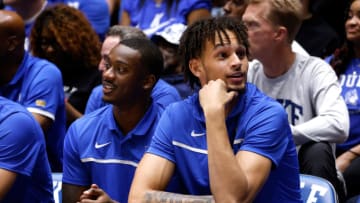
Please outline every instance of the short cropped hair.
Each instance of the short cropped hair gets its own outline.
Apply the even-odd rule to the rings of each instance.
[[[119,37],[121,41],[122,40],[133,38],[147,38],[146,34],[141,30],[138,28],[130,26],[119,25],[115,25],[111,27],[110,28],[106,34],[106,37],[112,36],[117,37]]]
[[[249,0],[249,4],[257,4],[267,2],[270,4],[270,11],[268,14],[268,18],[274,25],[278,25],[283,26],[287,29],[288,33],[288,41],[290,44],[294,40],[297,33],[300,28],[303,18],[303,6],[300,0]]]
[[[193,89],[195,84],[200,86],[200,82],[198,78],[192,74],[191,70],[190,72],[189,61],[192,59],[200,57],[204,50],[206,42],[209,41],[215,44],[215,37],[219,36],[222,44],[229,40],[229,37],[226,31],[230,31],[234,33],[239,43],[243,44],[246,50],[247,57],[249,54],[249,44],[248,39],[247,30],[245,26],[241,20],[237,18],[227,17],[218,17],[216,18],[212,18],[202,19],[191,24],[184,32],[180,40],[179,49],[179,54],[181,58],[185,79],[189,81],[190,85]],[[222,39],[222,36],[225,36],[225,39]]]
[[[143,67],[145,71],[148,71],[148,73],[153,74],[156,78],[156,80],[158,80],[163,70],[163,57],[161,52],[159,49],[150,39],[146,38],[131,38],[122,40],[118,43],[126,46],[139,52],[141,56],[140,59],[140,63]]]

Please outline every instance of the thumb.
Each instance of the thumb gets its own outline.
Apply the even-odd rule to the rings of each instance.
[[[228,101],[230,101],[234,99],[234,98],[238,96],[238,92],[236,91],[231,91],[227,93],[227,97]]]

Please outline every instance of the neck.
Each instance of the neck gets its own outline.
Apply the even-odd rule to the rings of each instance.
[[[291,67],[295,60],[296,56],[296,55],[293,51],[292,53],[291,46],[289,50],[288,48],[278,52],[276,52],[276,56],[272,56],[268,58],[266,59],[268,60],[262,60],[261,63],[262,63],[264,68],[264,72],[267,77],[272,78],[278,77],[286,73]]]
[[[45,0],[37,0],[30,3],[27,2],[29,1],[22,1],[21,5],[15,5],[14,8],[18,14],[22,17],[25,22],[29,21],[34,18],[38,16],[45,7],[47,3],[47,1]],[[25,4],[27,5],[22,5]]]
[[[10,82],[16,73],[23,60],[24,54],[23,52],[16,54],[14,51],[13,56],[14,57],[8,57],[5,59],[2,57],[0,57],[0,67],[3,67],[1,68],[0,77],[0,84],[1,86],[6,84]]]
[[[354,43],[353,47],[354,53],[356,58],[360,58],[360,43]]]
[[[114,105],[113,108],[113,113],[116,121],[120,129],[124,134],[125,135],[135,128],[137,124],[138,124],[143,117],[147,111],[151,103],[150,101],[146,101],[142,100],[144,101],[138,102],[136,104],[126,105]]]

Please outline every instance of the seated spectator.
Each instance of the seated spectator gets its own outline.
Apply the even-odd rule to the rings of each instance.
[[[360,78],[360,71],[359,67],[360,63],[360,15],[360,0],[354,0],[351,4],[348,13],[348,17],[345,23],[346,36],[347,40],[346,43],[331,56],[326,59],[333,67],[338,75],[339,81],[342,88],[342,95],[348,108],[350,120],[350,126],[349,137],[346,142],[337,145],[336,149],[337,155],[336,163],[338,168],[343,174],[346,183],[347,193],[347,199],[360,194],[360,168],[360,88],[359,84]]]
[[[330,10],[327,5],[332,4],[338,5],[331,10],[330,15],[339,17],[338,13],[342,14],[344,11],[343,9],[339,9],[339,2],[343,2],[345,1],[329,0],[300,0],[303,5],[303,17],[304,19],[297,34],[295,38],[301,45],[310,55],[319,57],[323,58],[330,55],[341,43],[340,33],[335,30],[325,18],[323,14],[322,10]],[[336,20],[342,20],[341,18]]]
[[[2,1],[5,6],[4,10],[9,10],[14,11],[19,15],[21,16],[25,24],[25,33],[26,33],[24,46],[26,50],[28,50],[29,44],[29,38],[31,30],[32,27],[34,22],[37,17],[48,5],[48,1],[44,0],[33,0],[29,1],[17,0],[2,0]]]
[[[87,101],[93,88],[101,83],[101,75],[97,68],[100,61],[100,55],[101,43],[97,35],[83,14],[79,11],[71,7],[62,4],[58,4],[44,10],[38,17],[34,24],[31,35],[30,42],[30,49],[34,55],[48,60],[54,63],[60,70],[62,74],[65,94],[66,98],[66,111],[67,125],[69,126],[74,120],[78,118],[84,113]]]
[[[248,74],[248,80],[254,84],[267,95],[275,99],[282,104],[287,112],[295,144],[299,147],[298,155],[301,173],[318,176],[326,179],[332,183],[338,193],[340,200],[344,199],[344,191],[340,181],[337,176],[334,155],[335,144],[344,142],[348,138],[349,123],[348,112],[344,101],[341,96],[341,91],[334,70],[320,58],[298,54],[292,50],[291,45],[301,24],[302,18],[302,6],[299,1],[287,0],[279,0],[275,1],[269,0],[250,0],[243,16],[243,20],[248,29],[250,48],[250,54],[258,61],[251,64]]]
[[[156,45],[146,38],[132,38],[123,40],[113,48],[105,62],[106,69],[103,74],[103,99],[111,104],[84,116],[76,121],[70,127],[65,138],[64,151],[63,194],[63,202],[78,202],[81,194],[94,183],[109,193],[114,200],[121,202],[127,202],[128,194],[135,170],[143,154],[148,147],[162,110],[151,98],[151,92],[160,74],[163,64],[162,56]]]
[[[241,19],[249,2],[248,0],[226,0],[226,2],[223,7],[225,17],[226,16],[233,17]],[[293,40],[293,41],[291,45],[293,51],[301,54],[306,56],[310,55],[307,52],[297,41]]]
[[[180,51],[185,69],[191,83],[196,83],[202,87],[200,91],[184,101],[175,103],[166,108],[160,119],[149,148],[137,167],[129,196],[129,203],[150,202],[250,202],[258,203],[301,202],[298,165],[296,152],[286,114],[283,108],[275,101],[261,93],[254,85],[246,83],[246,74],[248,66],[249,45],[245,26],[233,18],[212,18],[198,21],[189,26],[180,40]],[[188,195],[162,192],[175,172],[179,174],[186,190]],[[109,202],[109,197],[102,191],[96,188],[91,188],[85,194],[98,196],[98,202]]]
[[[1,10],[0,15],[0,46],[1,53],[0,66],[0,95],[21,104],[31,112],[40,125],[44,133],[46,141],[46,147],[51,166],[52,171],[62,171],[63,140],[65,135],[65,115],[64,96],[61,73],[55,65],[45,60],[34,57],[24,50],[24,42],[25,36],[24,23],[21,17],[14,12]]]
[[[86,17],[99,37],[101,41],[104,39],[106,33],[110,26],[110,14],[109,5],[106,0],[62,0],[63,2],[64,3],[81,11]]]
[[[44,140],[44,136],[41,129],[32,116],[25,108],[18,104],[3,97],[0,97],[0,184],[0,202],[5,203],[45,203],[54,202],[53,195],[51,173],[46,153],[46,149]]]
[[[104,72],[105,68],[105,61],[108,57],[110,50],[122,40],[126,39],[142,37],[142,38],[146,38],[146,35],[139,29],[134,27],[128,26],[124,26],[116,25],[111,27],[107,34],[102,46],[101,51],[101,56],[102,58],[99,64],[99,70]],[[179,94],[176,89],[167,83],[160,79],[156,83],[152,91],[152,97],[155,103],[159,104],[163,109],[169,104],[181,99]],[[99,85],[93,89],[86,106],[85,114],[89,113],[95,110],[108,104],[108,103],[103,100],[103,89],[102,85]]]
[[[186,98],[194,93],[194,90],[190,87],[188,82],[185,81],[183,68],[182,68],[178,52],[179,40],[183,32],[186,28],[185,24],[177,23],[169,25],[160,31],[155,33],[152,37],[152,39],[159,48],[163,55],[164,61],[164,69],[161,78],[168,83],[175,87],[183,99]]]
[[[119,24],[124,25],[136,26],[137,27],[144,31],[147,36],[151,37],[155,32],[164,27],[170,24],[175,22],[179,22],[185,24],[190,24],[199,19],[209,17],[211,16],[211,0],[175,0],[171,1],[163,0],[156,1],[140,0],[121,0],[120,16],[120,20]]]

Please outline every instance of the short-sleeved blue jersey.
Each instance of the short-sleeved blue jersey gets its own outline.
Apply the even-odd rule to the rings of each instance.
[[[134,129],[125,135],[119,128],[114,118],[113,111],[113,105],[108,105],[82,117],[73,123],[70,127],[66,136],[64,146],[64,159],[63,182],[76,185],[89,186],[93,183],[98,185],[109,194],[111,198],[121,202],[127,202],[128,195],[135,170],[139,162],[150,143],[154,131],[162,110],[156,104],[152,104],[146,113]]]
[[[63,86],[61,73],[56,66],[46,60],[31,56],[30,54],[26,53],[22,62],[15,75],[9,83],[0,87],[0,96],[2,96],[18,103],[22,105],[32,113],[37,113],[50,119],[54,122],[48,130],[46,134],[46,141],[48,156],[52,169],[56,171],[61,171],[62,165],[62,157],[63,141],[65,134],[66,127],[65,122],[65,111]]]
[[[174,102],[181,100],[181,98],[179,92],[172,86],[161,79],[159,79],[155,85],[152,91],[151,95],[153,99],[153,101],[157,104],[163,109],[168,105]],[[103,96],[102,85],[99,85],[93,89],[86,106],[85,114],[87,114],[108,104],[108,103],[103,100]]]
[[[51,172],[46,153],[44,137],[42,130],[33,117],[25,108],[18,104],[2,97],[0,97],[0,168],[17,173],[17,177],[14,183],[1,202],[4,203],[47,203],[54,202],[53,197]]]
[[[263,187],[259,192],[254,202],[264,203],[295,202],[302,202],[300,193],[299,172],[297,156],[286,114],[282,106],[277,102],[261,93],[254,85],[248,84],[246,91],[240,98],[237,105],[226,119],[226,124],[229,135],[230,142],[235,154],[239,151],[244,150],[253,152],[263,156],[272,161],[273,166],[269,176]],[[197,94],[183,101],[175,103],[168,106],[162,115],[157,127],[148,152],[163,157],[176,164],[176,169],[189,194],[198,195],[211,195],[209,179],[206,134],[205,120],[202,109],[199,102]]]
[[[165,27],[174,22],[178,22],[180,23],[187,24],[186,18],[191,11],[198,9],[207,9],[210,13],[211,7],[211,0],[183,0],[179,1],[178,5],[173,4],[171,8],[167,10],[167,1],[164,1],[160,4],[156,4],[155,1],[149,1],[145,0],[142,6],[140,4],[141,0],[121,0],[121,7],[120,11],[124,10],[128,13],[131,20],[131,26],[136,26],[143,30],[146,34],[150,37],[157,31]]]

